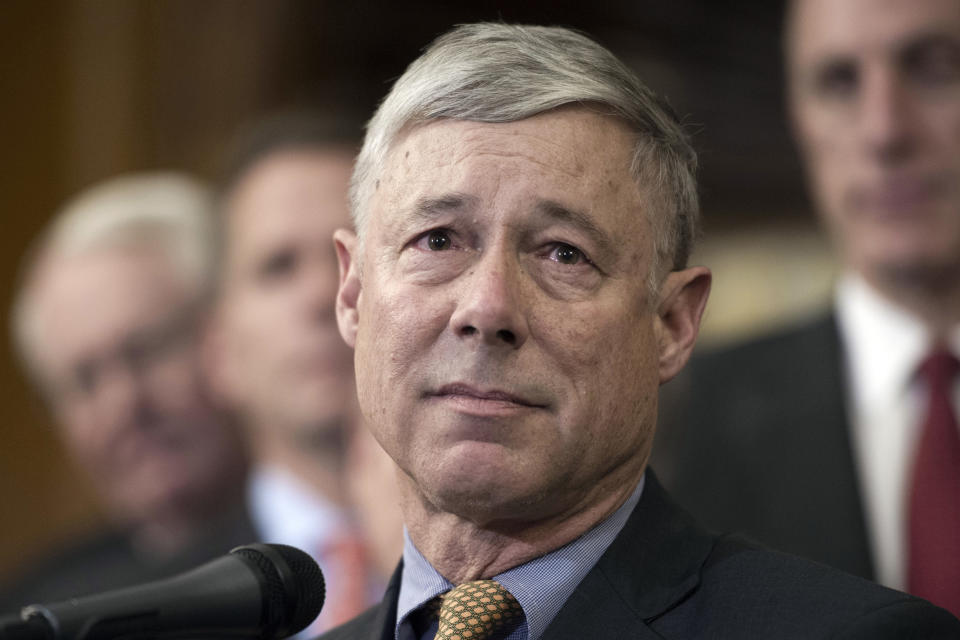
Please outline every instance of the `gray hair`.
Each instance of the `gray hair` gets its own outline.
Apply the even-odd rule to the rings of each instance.
[[[369,205],[389,152],[401,133],[427,122],[445,118],[495,123],[521,120],[568,104],[598,105],[624,121],[638,135],[630,169],[637,182],[651,195],[654,204],[650,222],[654,232],[655,253],[651,285],[655,289],[668,264],[673,269],[685,268],[697,232],[699,213],[696,180],[697,157],[684,130],[670,107],[658,97],[609,51],[580,33],[565,28],[484,23],[462,25],[439,37],[399,78],[370,121],[351,184],[351,205],[354,224],[362,242]]]
[[[12,309],[13,340],[25,366],[38,379],[36,352],[40,339],[35,295],[35,281],[43,266],[57,259],[69,258],[119,248],[149,248],[163,253],[198,301],[208,294],[212,281],[212,193],[204,184],[184,174],[176,172],[148,172],[120,176],[90,187],[70,200],[50,223],[26,257],[21,268],[21,278]]]

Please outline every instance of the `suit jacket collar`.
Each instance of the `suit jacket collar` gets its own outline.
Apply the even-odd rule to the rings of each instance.
[[[580,584],[549,626],[543,637],[552,639],[604,637],[659,638],[647,625],[681,601],[699,585],[701,569],[714,546],[714,539],[669,499],[652,472],[648,468],[646,483],[640,500],[621,532]],[[393,640],[402,568],[402,562],[394,572],[382,602],[350,627],[359,633],[343,637]]]
[[[640,501],[621,532],[577,589],[548,628],[545,637],[553,639],[595,637],[659,638],[647,625],[681,601],[699,585],[701,569],[714,546],[714,539],[673,503],[662,488],[652,472],[648,468],[646,485]]]

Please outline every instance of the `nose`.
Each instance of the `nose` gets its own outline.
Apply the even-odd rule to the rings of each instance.
[[[489,346],[516,349],[521,347],[529,335],[529,331],[522,288],[522,270],[519,264],[504,251],[487,251],[456,286],[460,287],[456,308],[449,321],[455,334],[463,339],[476,340]]]
[[[875,157],[883,164],[892,164],[902,160],[910,154],[914,145],[913,128],[916,124],[910,89],[896,72],[890,69],[875,69],[866,75],[863,89],[859,120],[867,153]]]
[[[154,413],[149,385],[143,373],[127,363],[117,361],[105,369],[102,379],[96,392],[97,404],[103,422],[108,424],[147,427],[153,423],[152,417]]]

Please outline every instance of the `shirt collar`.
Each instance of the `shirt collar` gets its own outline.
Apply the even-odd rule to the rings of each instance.
[[[523,609],[529,638],[535,640],[540,637],[579,584],[600,558],[622,529],[641,496],[645,479],[644,475],[628,499],[613,514],[580,537],[564,546],[493,577],[515,596]],[[433,568],[411,541],[405,528],[404,533],[403,570],[397,608],[396,635],[404,619],[418,607],[455,586]]]
[[[286,470],[276,467],[258,467],[252,474],[248,486],[248,502],[255,527],[263,539],[317,552],[315,548],[318,543],[329,538],[334,531],[348,526],[347,518],[339,507],[322,497]]]
[[[848,273],[842,278],[837,289],[836,303],[838,322],[845,353],[853,405],[860,414],[872,407],[882,407],[906,392],[920,363],[930,349],[930,336],[920,320],[881,296],[858,275]]]

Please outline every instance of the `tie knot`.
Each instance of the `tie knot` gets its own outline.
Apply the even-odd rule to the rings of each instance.
[[[921,373],[931,385],[938,383],[949,383],[960,369],[960,361],[947,349],[941,347],[936,349],[921,363],[920,368]]]
[[[516,598],[499,582],[492,580],[477,580],[459,585],[444,595],[439,615],[439,622],[436,640],[486,640],[501,636],[513,629],[523,618],[523,610]]]

